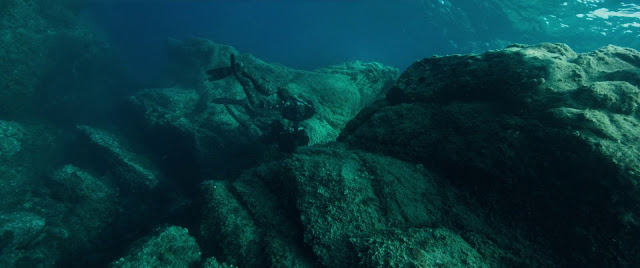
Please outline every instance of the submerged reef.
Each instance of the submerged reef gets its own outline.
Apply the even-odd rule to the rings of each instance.
[[[206,264],[248,267],[313,266],[411,267],[580,266],[637,265],[638,232],[637,167],[637,112],[640,52],[612,46],[579,55],[563,44],[541,44],[531,46],[517,45],[476,55],[458,55],[428,58],[417,62],[404,72],[384,97],[367,106],[345,125],[337,142],[301,147],[295,152],[255,165],[230,178],[208,180],[201,184],[201,214],[193,235],[200,246]],[[213,94],[232,94],[228,91],[198,89]],[[185,94],[185,90],[173,88],[164,91]],[[183,105],[168,105],[177,113]],[[236,86],[235,90],[241,100],[243,91]],[[220,104],[206,103],[206,110]],[[345,73],[344,69],[331,68],[339,74]],[[238,83],[224,79],[213,82]]]
[[[4,266],[109,264],[114,267],[160,266],[183,267],[318,267],[402,267],[589,266],[637,266],[638,204],[637,136],[640,71],[640,52],[612,46],[579,55],[563,44],[517,45],[481,54],[426,58],[415,63],[396,80],[394,69],[358,62],[307,72],[266,63],[247,55],[238,54],[245,67],[268,83],[284,83],[292,93],[313,102],[318,114],[299,123],[309,131],[310,145],[298,148],[292,153],[279,153],[259,139],[264,126],[279,116],[264,105],[256,116],[243,108],[210,101],[222,97],[242,100],[245,93],[239,81],[226,78],[209,82],[205,70],[237,53],[233,48],[197,38],[170,42],[183,61],[175,60],[176,67],[201,57],[192,51],[209,51],[210,58],[194,70],[175,75],[174,87],[141,90],[128,98],[125,107],[131,121],[117,127],[80,125],[72,130],[58,129],[53,125],[0,121],[0,151],[3,192],[0,210],[0,263]]]
[[[109,48],[81,28],[64,33],[68,17],[44,12],[29,27],[15,14],[34,12],[53,0],[31,5],[21,0],[0,3],[0,18],[2,38],[14,38],[0,46],[15,45],[10,56],[2,55],[0,90],[0,267],[598,267],[640,267],[639,122],[640,53],[632,49],[610,46],[586,53],[576,53],[565,44],[514,45],[480,54],[431,57],[416,62],[403,72],[380,64],[355,61],[306,72],[263,61],[229,46],[198,38],[167,41],[170,65],[162,83],[123,94],[121,86],[130,83],[117,72],[92,69],[108,62]],[[104,113],[103,107],[90,105],[107,97],[118,103],[117,113]],[[55,54],[66,41],[77,46],[73,54]],[[54,46],[47,41],[51,35],[67,36]],[[60,27],[38,36],[48,22]],[[46,68],[59,60],[61,68]],[[63,1],[72,7],[80,2]]]

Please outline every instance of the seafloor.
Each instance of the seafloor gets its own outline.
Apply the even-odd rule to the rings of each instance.
[[[72,20],[74,1],[68,1],[71,8],[49,12],[31,1],[1,1],[0,12],[0,267],[553,267],[640,267],[640,53],[632,49],[610,46],[586,53],[576,53],[565,44],[514,45],[480,54],[431,57],[416,62],[402,73],[377,63],[351,62],[310,71],[300,71],[263,61],[230,47],[198,38],[167,41],[170,67],[162,83],[148,87],[128,79],[113,62],[109,45]],[[296,99],[313,105],[314,113],[294,120],[274,110],[272,92],[283,88]],[[264,141],[272,122],[289,120],[300,126],[309,139],[292,145],[285,140]],[[227,77],[231,54],[250,80],[234,75]]]

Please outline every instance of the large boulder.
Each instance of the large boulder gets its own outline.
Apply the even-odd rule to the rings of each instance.
[[[418,165],[379,155],[348,150],[337,144],[332,146],[305,148],[292,155],[289,159],[264,165],[247,171],[232,182],[210,181],[203,184],[204,205],[199,237],[204,253],[228,264],[243,267],[315,267],[319,264],[324,267],[480,267],[548,266],[553,263],[543,246],[523,238],[521,234],[526,229],[514,228],[477,205],[440,177]]]
[[[234,53],[236,61],[242,63],[242,70],[253,77],[253,85],[259,84],[267,93],[252,92],[255,98],[263,98],[266,103],[277,103],[277,88],[286,88],[290,94],[313,104],[315,108],[315,115],[299,124],[307,131],[310,145],[327,143],[335,140],[343,127],[359,110],[384,95],[398,76],[397,69],[374,63],[352,62],[311,71],[294,70],[280,65],[267,63],[248,54],[239,54],[234,48],[202,39],[191,38],[183,41],[169,40],[169,51],[171,67],[166,78],[172,87],[145,90],[131,97],[132,114],[137,115],[141,125],[146,127],[151,138],[146,139],[158,150],[158,154],[165,155],[167,159],[189,159],[188,163],[197,163],[196,167],[185,168],[181,170],[203,170],[205,175],[222,177],[236,175],[243,169],[253,165],[271,155],[270,150],[262,145],[259,140],[267,134],[265,128],[274,120],[280,119],[280,113],[268,107],[253,107],[256,114],[250,113],[241,106],[212,103],[214,99],[224,98],[242,101],[247,99],[246,89],[233,76],[212,82],[207,79],[206,69],[230,66],[230,55]]]
[[[473,193],[488,207],[492,207],[515,222],[537,228],[561,262],[571,266],[639,266],[640,194],[638,183],[640,176],[640,125],[638,109],[640,102],[640,53],[632,49],[609,46],[592,52],[577,54],[566,45],[545,43],[533,46],[517,45],[477,55],[459,55],[427,58],[417,62],[405,71],[385,99],[365,109],[347,126],[339,139],[361,149],[387,154],[412,162],[421,164],[444,175],[462,188]]]

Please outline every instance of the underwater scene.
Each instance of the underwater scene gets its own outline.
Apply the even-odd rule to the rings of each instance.
[[[640,3],[615,0],[349,0],[0,0],[0,268],[23,267],[393,267],[640,267]]]

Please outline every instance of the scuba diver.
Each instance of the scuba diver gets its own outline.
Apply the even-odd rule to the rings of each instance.
[[[211,102],[225,105],[225,109],[242,127],[249,128],[248,123],[241,120],[228,105],[233,105],[242,107],[253,121],[254,125],[263,132],[259,140],[266,144],[276,144],[281,152],[292,153],[300,146],[308,145],[310,140],[306,130],[300,127],[301,122],[315,116],[315,109],[312,103],[293,95],[284,87],[280,87],[276,90],[272,90],[244,70],[244,66],[241,62],[237,62],[234,54],[230,54],[230,66],[215,68],[206,71],[209,82],[217,81],[233,75],[240,84],[247,99],[242,100],[227,98],[216,98]],[[275,94],[277,99],[268,98]],[[266,118],[268,123],[263,123]],[[259,95],[254,95],[256,91]]]

